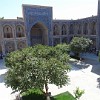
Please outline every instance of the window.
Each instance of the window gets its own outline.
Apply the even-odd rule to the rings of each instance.
[[[24,37],[24,30],[22,26],[21,25],[17,25],[16,28],[16,37]]]
[[[62,35],[66,35],[67,31],[66,33],[66,25],[64,23],[62,26]]]
[[[81,34],[82,26],[80,23],[78,26],[78,34]]]
[[[6,25],[3,27],[4,37],[5,38],[13,38],[12,28],[8,25]]]
[[[88,34],[88,24],[86,22],[83,27],[83,34],[86,35]]]
[[[74,25],[72,24],[70,24],[70,34],[74,34]]]
[[[59,35],[59,28],[57,24],[55,24],[53,28],[53,35]]]
[[[96,35],[96,22],[92,22],[91,25],[91,33],[92,35]]]

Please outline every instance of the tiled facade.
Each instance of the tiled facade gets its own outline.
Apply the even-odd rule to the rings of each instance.
[[[27,46],[27,42],[25,29],[23,20],[18,19],[14,20],[16,19],[9,20],[11,19],[5,20],[7,19],[1,19],[0,22],[0,54],[2,52],[4,54],[8,53],[12,51],[14,51],[18,49],[20,49]]]
[[[70,43],[71,39],[75,36],[81,36],[89,38],[93,40],[93,44],[91,48],[96,51],[96,50],[100,50],[100,0],[98,3],[98,15],[81,19],[75,20],[52,20],[52,7],[41,6],[31,5],[23,5],[23,18],[11,19],[0,19],[0,53],[1,51],[4,55],[5,54],[9,52],[14,51],[18,49],[21,49],[27,46],[32,46],[36,44],[53,45],[55,45],[59,43]]]

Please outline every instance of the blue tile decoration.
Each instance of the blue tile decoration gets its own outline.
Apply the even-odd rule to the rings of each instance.
[[[52,38],[51,34],[52,28],[52,7],[39,6],[35,6],[23,5],[23,13],[24,19],[26,30],[27,37],[28,43],[29,46],[30,44],[30,33],[32,26],[39,22],[40,22],[46,26],[48,30],[48,45],[52,45]]]

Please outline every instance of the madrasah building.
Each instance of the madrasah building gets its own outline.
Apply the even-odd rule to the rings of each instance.
[[[52,17],[52,7],[45,6],[29,5],[22,5],[23,9],[23,18],[11,19],[0,19],[0,53],[1,51],[4,55],[10,52],[27,47],[28,46],[32,46],[38,44],[48,45],[52,46],[56,45],[60,43],[70,43],[70,42],[74,36],[82,36],[88,38],[90,38],[93,42],[93,46],[92,44],[91,49],[100,50],[100,0],[98,0],[98,9],[97,16],[94,16],[76,20],[53,20]]]

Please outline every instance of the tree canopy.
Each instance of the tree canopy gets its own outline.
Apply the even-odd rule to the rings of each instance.
[[[45,86],[45,91],[47,94],[48,90],[48,84],[54,84],[61,87],[64,85],[69,83],[69,78],[67,74],[70,70],[70,67],[68,62],[69,60],[69,55],[61,49],[60,50],[61,45],[60,47],[58,46],[53,47],[40,45],[35,45],[37,46],[25,48],[19,51],[16,51],[12,52],[6,56],[5,61],[6,67],[8,67],[8,71],[6,77],[6,82],[5,82],[8,87],[10,86],[14,91],[18,91],[23,92],[28,90],[29,89],[34,88],[39,88],[42,92]]]
[[[74,37],[71,42],[70,45],[71,52],[72,50],[74,53],[78,53],[85,52],[87,48],[90,48],[88,47],[92,44],[92,40],[88,39],[90,38],[78,37]]]
[[[4,19],[4,17],[0,17],[0,19]]]
[[[61,44],[59,44],[54,47],[58,50],[61,50],[63,54],[64,53],[69,53],[70,51],[69,45],[65,43]]]

